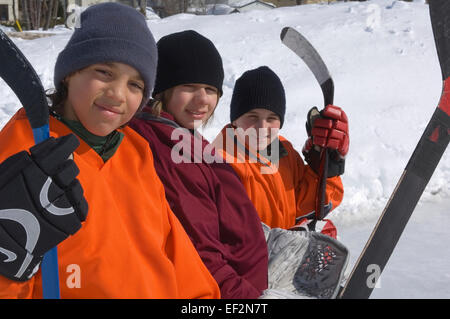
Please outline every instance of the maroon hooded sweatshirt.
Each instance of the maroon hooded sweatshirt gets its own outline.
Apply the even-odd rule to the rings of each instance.
[[[198,156],[210,144],[196,132],[194,136],[189,130],[180,128],[171,115],[164,113],[159,117],[152,116],[147,108],[139,116],[131,121],[130,126],[147,140],[154,155],[154,165],[159,176],[164,185],[167,199],[172,210],[181,222],[203,261],[219,285],[223,299],[239,298],[257,298],[267,289],[268,275],[268,257],[267,246],[259,217],[242,184],[235,172],[228,164],[213,162]]]

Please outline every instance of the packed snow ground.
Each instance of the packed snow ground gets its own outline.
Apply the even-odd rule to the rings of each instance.
[[[438,102],[442,87],[441,75],[428,14],[428,6],[421,1],[410,3],[392,0],[374,0],[365,2],[349,2],[326,5],[307,5],[220,16],[198,16],[183,14],[159,20],[153,19],[147,22],[157,40],[167,34],[188,29],[196,30],[213,41],[222,55],[225,69],[224,94],[220,101],[213,120],[202,133],[211,140],[229,120],[229,104],[235,80],[245,71],[266,64],[279,75],[285,87],[287,96],[287,111],[285,124],[281,132],[300,151],[306,138],[304,125],[306,114],[311,107],[323,105],[322,93],[315,79],[301,60],[281,44],[279,36],[282,28],[286,26],[294,27],[310,40],[327,64],[335,83],[335,104],[344,108],[350,120],[350,151],[347,157],[346,170],[343,180],[345,191],[344,201],[332,214],[331,219],[337,224],[340,240],[350,248],[352,266],[363,247],[384,207]],[[374,290],[372,298],[450,298],[449,236],[450,220],[450,152],[447,151],[441,160],[398,245],[381,278],[381,287]],[[35,67],[45,87],[52,88],[53,68],[58,52],[63,49],[72,31],[61,27],[48,31],[57,34],[51,37],[33,40],[13,39]],[[0,79],[0,129],[20,106],[16,97]]]

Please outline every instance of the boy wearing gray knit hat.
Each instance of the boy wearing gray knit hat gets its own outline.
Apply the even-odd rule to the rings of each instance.
[[[129,6],[113,3],[104,3],[90,7],[81,14],[80,28],[76,28],[72,36],[64,49],[58,56],[54,72],[54,86],[59,89],[64,78],[74,72],[96,63],[113,62],[120,62],[134,67],[140,74],[145,83],[143,103],[148,100],[154,87],[157,61],[157,52],[155,40],[147,25],[143,15]]]
[[[129,6],[116,3],[101,3],[88,8],[80,15],[80,27],[76,28],[65,48],[59,53],[55,66],[54,75],[55,93],[49,96],[52,100],[52,114],[67,125],[106,161],[113,155],[124,135],[115,129],[125,126],[133,115],[148,102],[154,87],[158,54],[155,40],[147,25],[143,15]],[[126,84],[117,82],[126,74],[129,78]]]
[[[0,286],[20,288],[1,290],[9,298],[39,298],[46,296],[71,299],[166,298],[178,299],[219,298],[220,292],[216,282],[202,262],[190,239],[167,203],[163,186],[155,170],[153,156],[147,142],[126,125],[151,94],[156,70],[156,45],[143,16],[131,7],[112,3],[104,3],[89,7],[81,16],[81,28],[76,30],[59,56],[55,68],[55,84],[58,91],[65,92],[57,105],[52,105],[53,116],[48,119],[49,138],[30,148],[34,141],[31,128],[24,109],[20,109],[0,132],[0,211],[9,212],[7,224],[0,221],[0,246],[18,258],[6,263],[0,262]],[[73,272],[79,285],[67,284],[66,275],[58,276],[58,270],[64,270],[69,265],[77,265]],[[57,246],[57,257],[48,262],[42,256]],[[37,272],[41,264],[42,272]]]

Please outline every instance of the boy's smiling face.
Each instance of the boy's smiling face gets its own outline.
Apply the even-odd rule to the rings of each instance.
[[[166,108],[167,112],[173,115],[177,123],[181,126],[188,129],[194,129],[196,125],[205,123],[212,115],[218,102],[218,89],[210,85],[198,83],[189,83],[187,84],[179,85],[172,88],[168,98]]]
[[[261,108],[255,108],[250,111],[242,115],[232,123],[235,127],[243,129],[246,134],[253,137],[257,141],[257,145],[246,145],[253,148],[261,150],[265,149],[278,135],[279,130],[281,125],[280,117],[275,113],[267,109]]]
[[[68,96],[64,105],[63,116],[69,120],[78,120],[90,133],[100,136],[106,136],[116,129],[130,121],[133,116],[136,112],[141,104],[144,90],[144,82],[137,70],[126,64],[114,62],[110,63],[95,64],[69,75],[66,79],[66,84],[68,88]]]

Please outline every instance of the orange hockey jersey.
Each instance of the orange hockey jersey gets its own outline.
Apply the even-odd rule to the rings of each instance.
[[[89,205],[88,216],[81,229],[74,235],[61,242],[58,246],[61,298],[220,298],[219,288],[198,255],[188,236],[166,202],[163,185],[157,175],[153,165],[153,157],[147,142],[131,129],[123,128],[125,136],[115,154],[105,163],[96,152],[80,139],[80,145],[74,154],[74,160],[81,171],[78,177]],[[6,125],[0,133],[0,162],[11,155],[33,146],[32,131],[22,108]],[[0,298],[41,298],[42,294],[41,271],[27,282],[19,283],[0,276]],[[66,126],[54,118],[50,118],[50,135],[56,137],[72,133]]]
[[[226,161],[231,165],[239,176],[247,191],[249,197],[257,210],[262,222],[271,227],[277,227],[287,229],[296,224],[296,218],[313,213],[315,209],[316,194],[319,181],[319,177],[302,159],[298,153],[286,139],[280,136],[280,150],[283,150],[277,165],[261,155],[251,150],[240,140],[231,125],[227,125],[216,138],[213,144]],[[339,205],[343,197],[343,187],[340,176],[338,176],[327,179],[326,195],[325,202],[329,209],[333,209]]]

